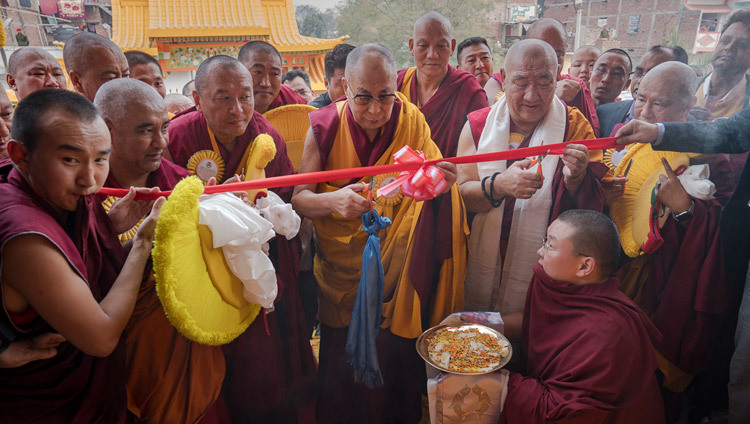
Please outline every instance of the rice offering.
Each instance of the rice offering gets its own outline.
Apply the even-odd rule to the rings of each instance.
[[[465,329],[445,328],[438,331],[430,337],[428,347],[429,356],[436,363],[448,370],[461,373],[478,373],[491,371],[499,365],[502,359],[509,354],[508,342],[491,334],[482,332],[474,328]]]

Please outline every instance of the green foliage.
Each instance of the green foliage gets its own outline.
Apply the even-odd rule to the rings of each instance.
[[[322,38],[335,38],[335,13],[330,10],[324,12],[315,6],[307,5],[302,5],[295,8],[295,15],[300,34],[311,37]]]
[[[352,38],[348,42],[354,45],[376,42],[384,45],[392,50],[400,67],[414,66],[407,42],[412,35],[413,25],[417,18],[428,11],[438,11],[447,17],[453,25],[453,35],[458,44],[467,37],[480,36],[487,38],[491,46],[495,45],[494,35],[496,31],[492,26],[487,16],[494,7],[493,0],[344,0],[338,9],[337,28],[339,35],[348,35]],[[450,63],[456,64],[455,53]]]

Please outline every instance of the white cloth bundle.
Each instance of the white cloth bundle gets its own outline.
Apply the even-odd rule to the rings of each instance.
[[[709,180],[710,174],[709,164],[701,164],[699,165],[693,165],[688,167],[685,172],[677,177],[686,191],[691,197],[702,200],[709,200],[713,198],[716,192],[715,184]]]
[[[267,309],[271,309],[278,292],[276,273],[272,262],[263,250],[264,245],[275,236],[272,223],[262,217],[258,211],[232,194],[222,193],[201,196],[199,207],[199,224],[207,225],[211,229],[214,249],[221,247],[226,261],[234,275],[241,280],[244,286],[243,295],[248,302],[260,305]]]

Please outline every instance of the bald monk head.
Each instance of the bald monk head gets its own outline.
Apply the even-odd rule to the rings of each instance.
[[[168,93],[164,99],[165,100],[168,112],[175,115],[195,105],[194,104],[191,98],[179,93]]]
[[[534,39],[541,40],[551,45],[556,55],[558,64],[557,70],[557,74],[561,73],[566,52],[566,34],[564,25],[558,20],[550,18],[543,18],[533,23],[526,32],[524,39]]]
[[[380,44],[367,44],[356,48],[348,55],[346,65],[345,76],[342,82],[348,105],[356,121],[372,139],[379,129],[389,121],[395,99],[397,72],[395,58],[390,50]]]
[[[676,61],[667,61],[651,69],[641,80],[634,104],[635,118],[646,121],[650,123],[676,121],[686,122],[688,114],[696,101],[695,92],[697,84],[696,74],[690,66]]]
[[[76,210],[79,199],[83,196],[97,192],[103,184],[109,171],[109,157],[111,150],[110,136],[106,125],[95,106],[82,95],[67,90],[43,89],[32,93],[21,101],[15,111],[8,152],[16,167],[35,193],[59,212]]]
[[[6,93],[5,90],[0,90],[0,159],[7,157],[7,143],[10,138],[10,131],[12,123],[13,113],[13,106]]]
[[[684,49],[678,46],[671,47],[659,45],[655,45],[650,47],[645,55],[642,57],[633,74],[631,85],[631,93],[635,99],[642,78],[646,74],[653,68],[662,63],[669,61],[675,61],[688,64],[688,56]]]
[[[408,43],[411,54],[414,58],[418,74],[423,79],[431,79],[442,80],[447,73],[449,61],[454,52],[456,45],[456,41],[452,34],[452,25],[446,17],[436,11],[432,11],[424,14],[418,18],[414,25],[412,37]]]
[[[130,77],[146,83],[153,87],[163,98],[166,96],[166,86],[163,79],[163,74],[161,66],[157,60],[152,56],[144,52],[132,50],[124,53],[127,60],[130,71]]]
[[[551,107],[555,92],[558,65],[555,52],[550,45],[540,40],[532,39],[527,39],[514,44],[509,50],[506,56],[504,69],[501,70],[501,76],[511,118],[520,132],[530,134],[536,126],[545,116]]]
[[[42,48],[34,46],[27,46],[13,52],[8,60],[8,73],[6,76],[6,81],[9,87],[14,90],[19,101],[32,92],[45,88],[66,88],[66,79],[63,70],[59,63],[49,52]]]
[[[601,50],[595,46],[588,45],[581,47],[575,51],[571,59],[571,64],[568,70],[568,74],[572,76],[580,79],[590,86],[590,79],[597,59],[601,54]]]
[[[167,128],[169,121],[165,102],[160,95],[148,84],[132,78],[123,78],[110,81],[101,86],[93,102],[99,110],[107,125],[112,141],[112,153],[110,159],[111,172],[120,183],[137,181],[145,184],[148,174],[160,168],[162,155],[168,144]]]
[[[103,84],[111,79],[129,77],[129,68],[127,60],[118,46],[108,39],[100,35],[88,32],[83,32],[72,37],[66,42],[63,51],[64,62],[71,81],[76,91],[93,101],[97,90]]]
[[[265,113],[269,108],[274,99],[278,96],[280,90],[281,78],[283,73],[281,56],[277,49],[270,44],[264,41],[252,41],[245,44],[240,50],[238,59],[247,69],[251,73],[253,82],[253,89],[255,104],[255,109],[260,113]]]
[[[218,55],[209,58],[200,65],[196,73],[193,99],[196,107],[205,117],[209,127],[219,142],[229,145],[245,132],[254,112],[253,81],[251,74],[238,60],[226,55]]]

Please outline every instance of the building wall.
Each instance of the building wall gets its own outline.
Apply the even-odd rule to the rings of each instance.
[[[696,36],[701,12],[687,9],[681,0],[591,0],[582,4],[582,34],[581,45],[590,44],[601,44],[602,49],[618,47],[629,52],[636,64],[644,54],[649,46],[663,44],[672,39],[673,28],[677,28],[682,47],[691,52]],[[557,19],[565,24],[569,35],[569,52],[573,48],[576,16],[573,0],[545,0],[543,16]],[[598,26],[599,18],[607,17],[607,26],[610,36],[610,42],[602,43],[599,38],[602,29]],[[631,15],[640,15],[638,33],[628,33]]]
[[[18,0],[8,0],[8,9],[3,9],[3,18],[9,17],[13,21],[5,28],[6,32],[6,45],[11,46],[16,46],[17,44],[15,37],[17,27],[23,28],[23,33],[28,37],[30,45],[43,46],[47,45],[46,37],[43,41],[44,32],[39,16],[31,13],[25,13],[18,10],[11,9],[18,9],[38,13],[38,9],[30,7],[24,7],[20,5]],[[36,2],[31,2],[32,5]]]

